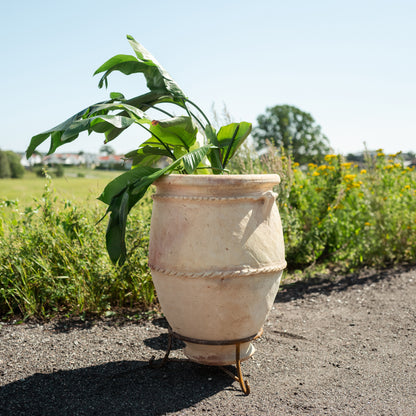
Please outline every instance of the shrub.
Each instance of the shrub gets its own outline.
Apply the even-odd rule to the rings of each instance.
[[[132,215],[127,228],[130,256],[124,266],[118,268],[112,265],[106,250],[102,223],[96,224],[103,212],[86,206],[75,206],[69,201],[59,201],[47,185],[42,198],[36,202],[35,206],[21,210],[17,203],[11,204],[9,200],[0,203],[1,213],[0,220],[0,314],[47,317],[62,314],[102,313],[113,308],[123,307],[147,309],[154,305],[155,295],[147,263],[147,239],[150,223],[150,197],[146,197]]]
[[[11,169],[10,165],[9,160],[6,153],[0,150],[0,179],[5,178],[10,178],[11,176]]]
[[[9,161],[10,168],[11,172],[11,178],[17,178],[15,179],[21,178],[24,176],[25,170],[20,161],[20,156],[17,154],[11,151],[5,151],[6,155]]]
[[[319,265],[336,267],[340,270],[351,270],[366,266],[382,267],[398,263],[416,260],[416,174],[413,169],[404,166],[400,154],[385,155],[381,148],[375,156],[366,155],[365,162],[360,166],[350,162],[346,163],[340,155],[325,155],[325,162],[320,165],[312,164],[301,166],[292,162],[290,156],[273,149],[265,155],[258,157],[247,147],[240,152],[240,156],[233,166],[233,170],[248,173],[279,173],[282,180],[278,188],[279,195],[278,202],[284,230],[286,253],[289,270],[304,270]]]

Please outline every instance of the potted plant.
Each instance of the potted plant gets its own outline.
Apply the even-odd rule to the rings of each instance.
[[[219,175],[227,172],[227,164],[250,133],[252,124],[245,122],[227,124],[216,130],[201,109],[187,97],[171,77],[145,48],[130,36],[126,36],[136,55],[116,55],[99,67],[94,74],[102,74],[98,87],[107,86],[109,75],[116,70],[128,75],[142,72],[147,82],[148,92],[129,99],[119,92],[111,92],[109,100],[89,106],[55,127],[33,137],[26,152],[28,159],[40,144],[50,139],[49,155],[59,147],[73,141],[84,131],[103,133],[107,143],[117,138],[125,129],[135,124],[148,131],[150,137],[125,156],[133,161],[131,169],[110,182],[99,197],[108,207],[109,220],[106,235],[107,250],[112,261],[121,265],[126,259],[125,229],[128,213],[144,195],[151,184],[155,185],[149,252],[149,263],[160,303],[174,335],[186,340],[185,354],[193,360],[204,364],[221,365],[239,362],[252,354],[254,349],[249,341],[257,336],[273,303],[285,265],[282,228],[272,188],[279,183],[279,175]],[[161,114],[163,119],[157,120],[147,115],[150,109]],[[162,158],[169,159],[167,167],[157,167]],[[181,110],[181,115],[174,115],[168,106]]]

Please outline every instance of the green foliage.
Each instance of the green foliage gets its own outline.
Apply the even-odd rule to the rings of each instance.
[[[57,197],[48,183],[41,197],[32,205],[23,207],[15,200],[0,200],[0,314],[6,317],[16,315],[45,317],[99,313],[126,307],[142,311],[154,308],[156,301],[153,285],[147,263],[151,208],[150,189],[132,210],[125,227],[127,260],[121,267],[115,267],[106,254],[103,223],[96,224],[102,213],[98,206],[83,196],[84,202],[73,202]],[[229,166],[231,171],[237,173],[279,173],[282,180],[277,190],[279,194],[277,201],[282,219],[289,273],[300,269],[305,276],[323,268],[335,269],[339,272],[350,271],[367,266],[380,267],[416,260],[416,171],[403,165],[400,155],[385,155],[381,150],[372,157],[368,155],[362,165],[344,161],[339,155],[326,155],[322,164],[311,164],[303,169],[287,155],[275,150],[260,157],[249,146],[242,146]],[[74,178],[69,186],[79,188],[73,184],[84,179]],[[27,182],[21,179],[13,183]],[[26,186],[34,187],[30,181]],[[81,188],[89,187],[86,182]]]
[[[104,73],[99,82],[99,87],[108,86],[108,76],[115,70],[127,75],[138,73],[144,74],[149,92],[127,100],[123,94],[118,92],[110,92],[110,100],[89,106],[57,126],[33,137],[26,152],[28,159],[40,144],[50,138],[50,149],[48,154],[53,153],[57,148],[78,138],[78,134],[85,131],[103,133],[107,143],[113,140],[131,125],[135,124],[146,130],[151,137],[127,155],[133,162],[132,170],[124,174],[109,184],[99,198],[108,205],[109,221],[106,233],[107,249],[112,261],[121,265],[126,259],[125,229],[128,215],[133,206],[142,198],[148,188],[157,178],[174,172],[183,174],[204,173],[212,172],[216,174],[223,172],[232,156],[251,131],[251,124],[246,122],[230,124],[221,128],[217,132],[201,109],[187,97],[167,72],[162,68],[148,51],[131,36],[126,36],[136,56],[122,54],[112,57],[96,70],[95,74]],[[160,111],[168,119],[164,120],[151,120],[145,112],[150,108]],[[169,104],[180,110],[184,115],[175,116],[164,109],[157,107],[158,104]],[[162,169],[156,165],[162,157],[168,158],[170,165]],[[201,144],[197,139],[198,131],[204,139]]]
[[[62,178],[65,174],[65,170],[63,166],[59,164],[55,166],[51,168],[50,168],[46,166],[38,166],[34,168],[33,169],[34,174],[35,173],[37,177],[41,178],[45,178],[49,176],[58,178]]]
[[[106,254],[102,225],[96,225],[97,219],[101,215],[97,208],[90,208],[88,201],[82,206],[75,205],[69,201],[59,200],[47,184],[42,198],[36,201],[35,205],[21,209],[16,201],[0,201],[0,315],[5,316],[18,314],[24,317],[35,316],[47,318],[57,315],[79,315],[87,313],[102,313],[111,309],[124,307],[146,309],[153,307],[156,299],[147,262],[147,249],[151,210],[150,196],[146,195],[134,211],[126,228],[129,243],[127,247],[129,258],[122,267],[115,268]]]
[[[108,145],[103,145],[100,149],[100,153],[102,153],[108,155],[114,155],[115,153],[115,149]]]
[[[292,155],[293,160],[301,164],[314,163],[318,163],[322,161],[324,156],[329,150],[327,137],[321,132],[321,128],[315,121],[311,115],[293,106],[285,105],[278,105],[271,108],[267,108],[265,114],[258,116],[257,121],[258,125],[253,132],[253,136],[257,150],[267,148],[269,142],[274,146],[278,148],[283,148]]]
[[[10,167],[11,175],[10,177],[14,179],[22,178],[24,176],[25,170],[20,161],[20,156],[14,152],[10,151],[6,151],[5,153],[8,159]]]
[[[8,156],[7,156],[6,152],[2,151],[0,151],[0,179],[6,178],[10,178],[12,174],[12,173]]]
[[[63,177],[64,175],[64,167],[60,164],[58,164],[55,169],[55,176],[58,177]]]
[[[337,155],[326,155],[322,164],[310,164],[303,169],[290,157],[275,150],[260,158],[246,146],[234,161],[233,169],[248,173],[279,173],[282,180],[278,190],[278,202],[283,224],[288,269],[304,271],[318,266],[335,267],[339,270],[349,271],[366,266],[379,267],[416,260],[416,173],[413,168],[404,167],[400,154],[386,156],[381,150],[373,157],[367,154],[365,161],[360,165],[349,162],[344,162],[342,157]]]

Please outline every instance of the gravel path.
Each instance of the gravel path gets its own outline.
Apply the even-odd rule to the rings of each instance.
[[[167,339],[165,322],[161,319],[149,322],[117,322],[109,320],[90,322],[73,321],[42,324],[0,325],[0,415],[140,415],[309,415],[416,415],[416,266],[384,271],[367,271],[354,276],[340,277],[333,281],[312,281],[307,284],[299,282],[280,291],[265,326],[263,337],[255,342],[257,353],[241,366],[253,389],[249,397],[242,394],[237,383],[217,368],[198,365],[184,360],[178,343],[171,356],[179,359],[158,370],[149,368],[148,359],[153,355],[162,356]]]

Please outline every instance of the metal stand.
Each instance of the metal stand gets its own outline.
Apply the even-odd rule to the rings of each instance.
[[[158,363],[154,363],[155,355],[150,359],[149,364],[152,368],[160,368],[166,364],[169,360],[169,355],[172,347],[173,339],[174,338],[187,342],[204,345],[215,345],[219,346],[224,345],[236,345],[235,361],[237,370],[237,377],[227,369],[221,366],[220,367],[224,372],[240,383],[241,389],[245,395],[250,395],[250,387],[248,382],[244,380],[241,368],[240,349],[241,344],[257,339],[263,334],[263,328],[256,334],[252,336],[241,339],[220,341],[203,340],[187,337],[176,333],[169,327],[169,334],[167,350],[162,360]]]

